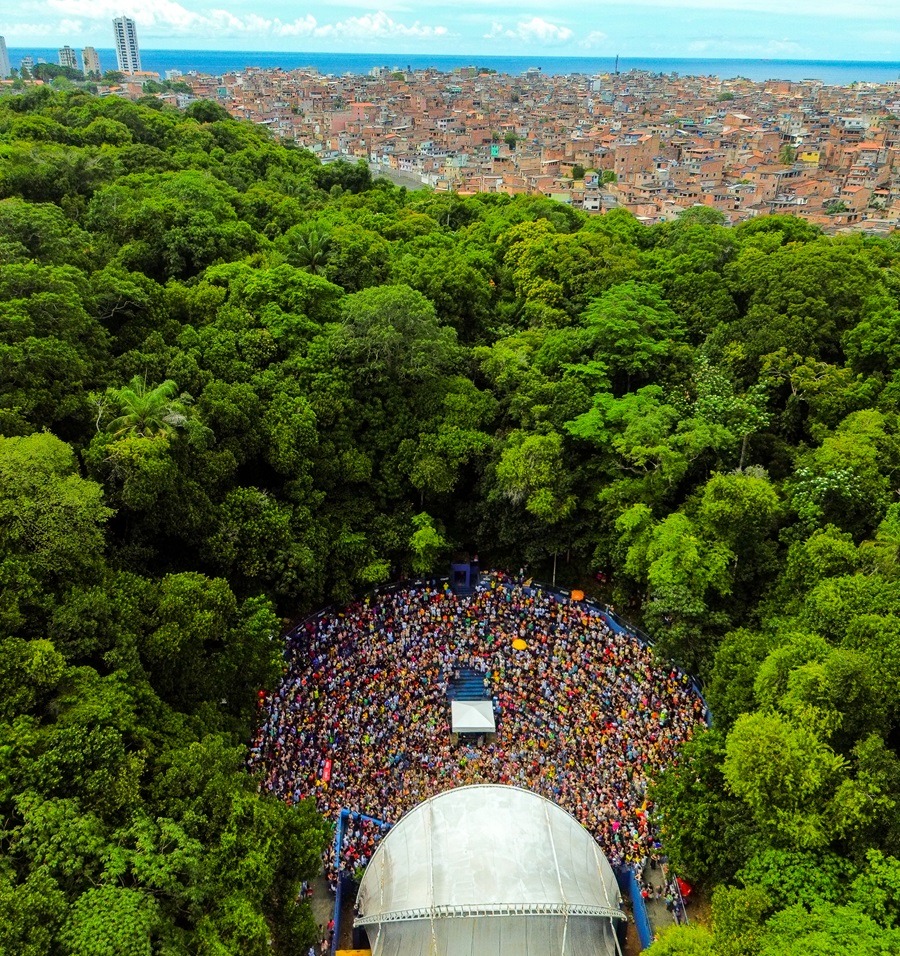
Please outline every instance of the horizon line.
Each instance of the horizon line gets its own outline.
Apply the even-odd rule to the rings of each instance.
[[[722,57],[698,55],[694,56],[647,54],[605,54],[563,53],[531,55],[527,53],[514,54],[466,53],[401,52],[328,50],[299,50],[239,49],[192,47],[146,47],[142,45],[142,53],[190,53],[255,54],[278,55],[344,56],[434,57],[446,59],[477,57],[494,60],[517,59],[551,60],[566,59],[594,60],[605,59],[630,59],[696,62],[740,62],[781,63],[848,64],[900,66],[900,60],[833,59],[829,58],[737,56]],[[57,46],[18,45],[8,47],[8,51],[27,50],[59,50]],[[115,50],[115,45],[107,47],[94,47],[99,50]]]

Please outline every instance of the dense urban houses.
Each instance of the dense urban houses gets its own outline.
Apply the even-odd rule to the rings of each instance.
[[[828,230],[890,231],[900,218],[900,176],[898,170],[900,83],[830,87],[817,80],[756,82],[633,72],[621,75],[550,76],[535,70],[516,77],[472,68],[450,73],[377,69],[369,75],[323,76],[311,68],[291,71],[251,69],[218,77],[189,73],[184,77],[196,97],[216,99],[236,117],[249,119],[316,153],[321,159],[362,159],[396,181],[464,194],[480,192],[542,194],[594,214],[622,206],[648,223],[674,219],[684,208],[701,205],[720,211],[730,223],[772,213],[794,214]]]

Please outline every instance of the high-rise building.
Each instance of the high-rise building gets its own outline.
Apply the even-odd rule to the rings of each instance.
[[[82,57],[83,71],[86,77],[100,78],[102,74],[99,56],[95,48],[91,46],[82,49]]]
[[[5,78],[9,76],[11,72],[11,68],[5,37],[0,36],[0,78]]]
[[[34,66],[34,58],[30,55],[26,55],[21,58],[20,73],[24,72],[29,77],[33,74]]]
[[[130,18],[124,16],[113,19],[118,67],[119,72],[128,74],[142,71],[135,21]]]
[[[70,45],[66,45],[58,50],[58,62],[59,66],[77,69],[77,62],[75,50]]]

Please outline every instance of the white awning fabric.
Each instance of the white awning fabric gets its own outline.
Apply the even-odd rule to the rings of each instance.
[[[615,875],[597,843],[579,823],[558,806],[533,793],[513,787],[478,785],[450,790],[429,799],[404,816],[381,841],[366,870],[358,893],[356,926],[365,929],[374,956],[613,956],[619,952],[614,923],[625,919]]]
[[[451,728],[453,733],[475,734],[490,733],[496,733],[496,726],[492,700],[467,701],[455,700],[451,702]]]

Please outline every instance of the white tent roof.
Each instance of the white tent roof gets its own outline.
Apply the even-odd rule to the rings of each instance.
[[[605,956],[617,952],[612,920],[623,919],[617,882],[608,861],[589,833],[564,810],[539,795],[513,787],[481,785],[449,790],[424,802],[404,817],[381,842],[365,872],[357,899],[358,925],[365,927],[374,956]]]
[[[451,728],[453,733],[496,733],[496,726],[492,700],[467,701],[453,700],[451,704]]]

